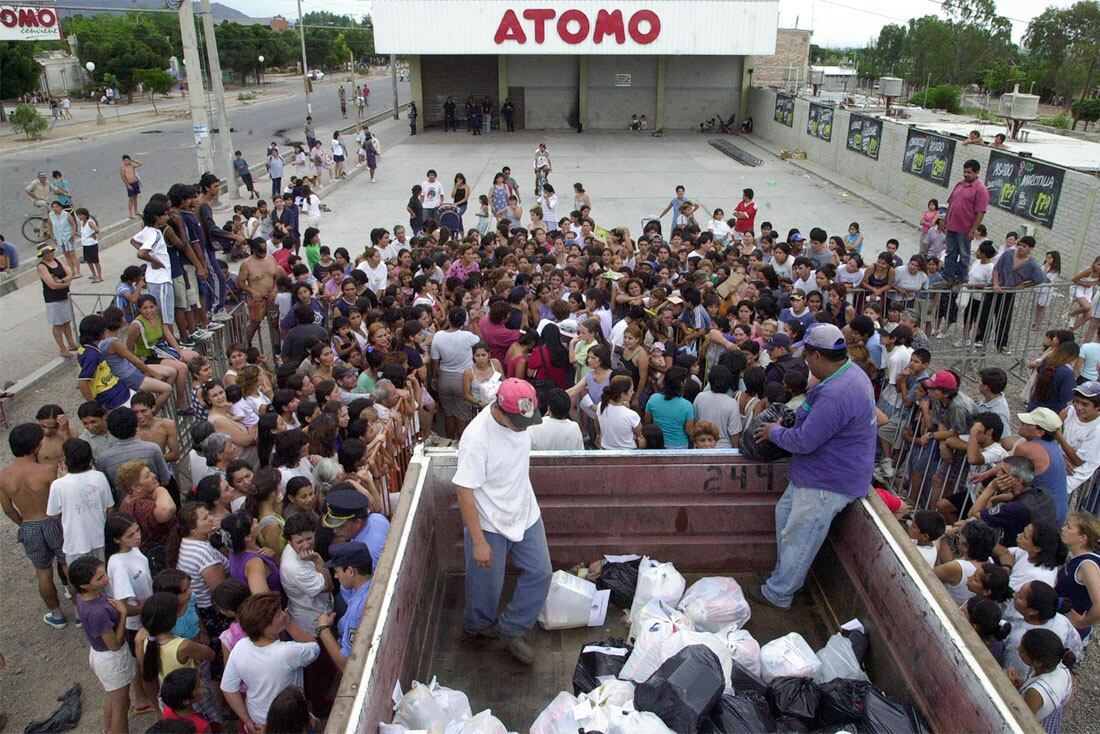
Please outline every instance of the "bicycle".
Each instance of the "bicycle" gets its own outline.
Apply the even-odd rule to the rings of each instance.
[[[21,231],[25,240],[32,244],[36,245],[49,239],[48,221],[45,217],[32,213],[27,216],[22,224]]]

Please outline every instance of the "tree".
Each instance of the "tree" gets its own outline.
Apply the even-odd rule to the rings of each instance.
[[[156,94],[162,94],[168,96],[176,80],[163,69],[152,68],[150,69],[139,69],[134,72],[134,82],[142,86],[145,91],[149,93],[153,104],[155,113],[159,115],[156,105]]]
[[[26,104],[20,104],[13,113],[10,114],[9,119],[14,126],[23,130],[27,137],[31,139],[39,139],[48,126],[48,120],[42,115],[38,113],[34,106]]]
[[[1100,4],[1096,0],[1084,0],[1066,8],[1049,8],[1031,21],[1023,39],[1029,52],[1041,62],[1043,71],[1042,84],[1056,95],[1069,99],[1079,93],[1079,99],[1084,100],[1093,92],[1093,80],[1100,62]]]
[[[63,28],[68,35],[75,34],[79,37],[79,52],[81,65],[90,60],[97,64],[96,74],[113,74],[118,81],[119,88],[127,93],[131,101],[135,83],[134,70],[167,67],[170,55],[180,54],[177,37],[167,33],[164,20],[155,20],[148,14],[129,14],[124,16],[100,15],[94,17],[78,16],[63,19]]]
[[[12,42],[0,42],[0,98],[17,98],[37,88],[42,68],[33,56],[35,44],[27,41],[14,41]]]

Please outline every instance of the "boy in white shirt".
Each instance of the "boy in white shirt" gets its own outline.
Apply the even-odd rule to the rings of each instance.
[[[129,241],[138,250],[137,257],[148,264],[145,276],[147,291],[156,298],[163,322],[167,325],[174,325],[175,304],[170,261],[166,242],[161,230],[168,222],[169,218],[167,204],[154,200],[147,203],[142,215],[144,228]]]
[[[67,563],[82,555],[90,554],[105,562],[105,535],[104,530],[107,513],[115,504],[107,478],[103,473],[93,468],[93,456],[90,444],[80,439],[67,439],[63,445],[66,473],[51,483],[46,510],[49,517],[60,518],[63,532],[63,551]]]
[[[427,171],[427,178],[421,185],[421,190],[420,199],[423,206],[423,221],[434,220],[438,222],[438,210],[443,201],[443,196],[444,192],[442,184],[437,179],[437,173],[433,168]]]

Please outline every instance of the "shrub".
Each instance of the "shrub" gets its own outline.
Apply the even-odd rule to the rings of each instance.
[[[47,118],[39,114],[33,105],[21,104],[8,117],[14,127],[22,129],[28,138],[35,139],[40,138],[42,134],[47,128],[49,124]]]
[[[1041,124],[1060,129],[1071,129],[1071,122],[1068,116],[1064,113],[1061,113],[1053,118],[1044,118],[1039,121]]]
[[[1100,99],[1075,100],[1070,107],[1073,115],[1073,128],[1076,129],[1077,121],[1084,121],[1086,131],[1090,122],[1100,121]]]
[[[958,114],[961,110],[961,95],[960,90],[956,85],[944,84],[931,87],[910,97],[908,102],[928,109],[943,109],[951,113]]]

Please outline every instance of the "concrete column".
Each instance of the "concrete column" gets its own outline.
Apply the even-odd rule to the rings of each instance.
[[[239,199],[240,195],[233,163],[235,151],[232,140],[230,123],[228,118],[220,62],[210,4],[210,0],[202,0],[201,8],[212,94],[215,104],[215,112],[218,124],[219,157],[224,168],[220,176],[226,181],[231,199]]]
[[[665,122],[665,90],[666,68],[666,58],[663,54],[657,57],[657,75],[656,98],[656,118],[654,130],[663,130]]]
[[[579,102],[578,119],[581,132],[588,127],[588,56],[578,56],[578,96]]]
[[[411,99],[416,105],[418,112],[417,123],[417,133],[423,132],[424,128],[423,87],[421,72],[421,57],[417,55],[410,57],[409,61],[411,94]]]
[[[193,11],[192,0],[182,0],[179,10],[182,43],[188,83],[188,98],[192,122],[197,142],[196,148],[198,173],[215,172],[215,166],[212,141],[209,131],[209,115],[205,103],[205,95]]]
[[[503,55],[498,55],[498,101],[497,106],[498,112],[508,95],[508,71],[507,56]]]
[[[739,108],[737,111],[737,118],[738,123],[746,117],[748,108],[748,97],[752,82],[753,68],[750,62],[750,57],[743,57],[741,87],[740,93]]]

